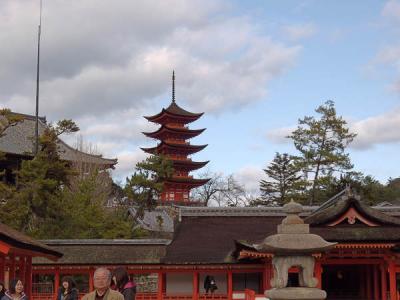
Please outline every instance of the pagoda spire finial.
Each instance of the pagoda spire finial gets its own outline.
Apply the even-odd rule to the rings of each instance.
[[[172,80],[172,102],[175,103],[175,74],[173,69]]]

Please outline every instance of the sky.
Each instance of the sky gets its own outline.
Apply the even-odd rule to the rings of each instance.
[[[87,146],[110,158],[117,157],[119,162],[112,175],[120,182],[133,171],[135,163],[146,157],[139,147],[154,146],[157,142],[143,136],[142,132],[157,130],[143,116],[154,115],[171,103],[171,70],[176,72],[176,101],[181,107],[192,112],[204,112],[203,118],[191,124],[191,128],[208,128],[205,132],[192,140],[191,144],[208,144],[207,148],[192,157],[196,161],[210,160],[207,170],[233,175],[250,190],[257,190],[265,168],[277,152],[296,153],[293,144],[285,137],[296,127],[298,119],[306,115],[315,115],[314,110],[327,100],[335,101],[337,111],[348,123],[350,129],[358,135],[348,150],[356,170],[373,176],[382,182],[400,175],[400,0],[363,0],[341,1],[333,0],[275,1],[174,0],[162,1],[142,0],[82,0],[78,1],[56,0],[43,0],[41,54],[40,112],[50,123],[62,119],[73,119],[81,129],[79,134]],[[35,94],[37,31],[39,19],[39,0],[1,0],[0,8],[0,105],[22,113],[35,114]],[[79,137],[75,135],[63,137],[72,146]]]

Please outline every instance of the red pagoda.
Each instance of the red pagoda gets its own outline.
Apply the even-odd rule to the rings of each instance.
[[[174,171],[173,176],[164,183],[164,189],[160,200],[162,203],[171,202],[183,204],[190,204],[189,194],[191,189],[204,185],[210,179],[197,179],[188,174],[192,171],[199,169],[206,165],[209,161],[201,162],[194,162],[189,156],[205,148],[208,145],[192,145],[187,140],[197,136],[202,133],[205,129],[201,129],[193,130],[188,128],[187,124],[195,121],[201,117],[204,113],[192,113],[185,110],[178,106],[175,101],[175,76],[173,71],[172,80],[172,103],[165,109],[163,108],[161,112],[153,116],[146,116],[146,120],[162,125],[157,131],[148,133],[144,132],[146,136],[160,141],[156,147],[148,148],[140,148],[144,151],[150,154],[161,154],[172,160]]]

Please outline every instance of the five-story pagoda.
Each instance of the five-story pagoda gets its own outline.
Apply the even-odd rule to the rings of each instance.
[[[191,189],[205,184],[210,179],[195,179],[189,173],[206,165],[209,161],[203,162],[194,162],[189,156],[205,148],[208,145],[192,145],[187,140],[200,134],[206,129],[201,129],[193,130],[188,128],[187,124],[195,121],[201,117],[204,113],[192,113],[185,110],[178,106],[175,101],[175,76],[173,71],[172,80],[172,103],[165,109],[163,108],[161,112],[153,116],[144,117],[149,121],[162,125],[157,131],[148,133],[143,133],[148,137],[160,140],[156,147],[148,148],[140,148],[144,151],[150,154],[163,155],[172,161],[174,170],[173,176],[164,183],[164,191],[162,192],[160,201],[163,203],[172,202],[182,204],[190,204],[189,194]]]

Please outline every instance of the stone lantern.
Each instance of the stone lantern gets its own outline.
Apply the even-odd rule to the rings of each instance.
[[[309,224],[305,224],[299,215],[303,210],[302,206],[292,200],[289,204],[284,205],[283,209],[287,216],[277,228],[277,234],[269,236],[260,244],[253,245],[258,251],[263,252],[273,253],[272,265],[274,270],[271,285],[272,289],[265,291],[265,295],[272,300],[289,300],[293,299],[310,300],[318,300],[326,299],[326,292],[318,288],[318,279],[313,276],[315,259],[312,255],[326,251],[334,247],[336,243],[329,243],[319,236],[314,234],[310,234],[309,228]],[[297,267],[299,270],[299,287],[287,287],[288,281],[288,272],[291,267]]]

